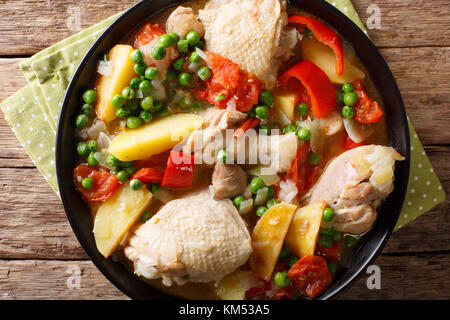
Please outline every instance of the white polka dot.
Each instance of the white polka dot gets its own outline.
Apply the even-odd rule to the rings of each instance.
[[[31,126],[27,129],[29,129],[29,131],[33,131],[33,128]]]
[[[418,180],[418,176],[414,176],[414,180],[417,181]]]
[[[404,226],[400,225],[399,224],[398,229],[400,229]]]
[[[443,189],[442,188],[439,184],[438,189],[439,190]]]
[[[23,110],[19,110],[18,113],[21,114],[23,113]]]
[[[37,104],[38,104],[37,100],[36,99],[33,103],[36,105]]]
[[[50,163],[52,165],[55,163],[54,160],[51,160]]]
[[[43,68],[44,71],[47,71],[47,67],[45,65]]]
[[[426,185],[430,185],[430,181],[426,181]]]
[[[53,147],[52,150],[55,151],[55,147]]]
[[[344,7],[344,11],[348,11],[348,8],[346,7]]]
[[[421,151],[423,152],[420,154],[425,155],[425,151]]]
[[[35,114],[31,114],[31,117],[34,118],[35,118]]]
[[[46,134],[46,130],[42,130],[42,134],[45,135]]]
[[[404,218],[407,218],[409,216],[406,214],[404,214]]]
[[[51,85],[53,89],[54,88],[56,87],[56,84],[53,84]]]
[[[78,56],[78,52],[74,52],[74,56]]]
[[[413,145],[412,147],[411,145],[410,150],[413,151],[414,149]]]
[[[415,193],[415,189],[411,189],[410,191],[411,193]]]
[[[47,178],[51,178],[52,176],[52,174],[50,172],[47,176],[49,177]]]
[[[437,202],[438,200],[439,199],[435,198],[434,197],[433,202]]]
[[[427,198],[427,194],[423,194],[423,198]]]
[[[433,168],[429,168],[431,169],[428,171],[433,172],[434,171]]]
[[[51,97],[49,97],[48,96],[47,101],[51,101]]]
[[[10,106],[7,106],[6,109],[7,110],[9,111],[10,110]]]
[[[17,122],[16,127],[20,128],[22,126],[20,125],[22,124],[18,123]]]
[[[42,159],[40,156],[35,160],[39,161],[43,160]]]
[[[420,205],[418,209],[421,210],[424,208],[421,206]]]
[[[419,163],[418,166],[418,168],[422,168],[422,163]]]
[[[418,137],[416,133],[414,134],[414,138],[417,138]]]
[[[43,148],[45,146],[42,144],[43,143],[39,144],[40,148]]]
[[[334,6],[337,4],[334,2],[331,4]]]
[[[22,99],[20,100],[25,101],[25,98],[23,97],[20,98]]]
[[[31,141],[29,140],[27,140],[27,144],[30,145],[31,143]]]
[[[61,65],[63,61],[61,59],[58,61]]]
[[[411,203],[413,202],[409,201],[407,202],[408,206],[411,206],[413,204]]]

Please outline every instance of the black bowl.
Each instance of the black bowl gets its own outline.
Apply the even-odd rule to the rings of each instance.
[[[56,163],[59,188],[62,201],[72,228],[82,246],[97,267],[113,284],[130,297],[136,299],[164,299],[177,298],[164,293],[141,280],[119,263],[104,258],[97,250],[92,230],[92,221],[89,209],[73,186],[72,175],[76,158],[74,132],[74,119],[79,110],[81,92],[92,85],[99,57],[115,45],[123,36],[144,20],[182,1],[166,0],[154,0],[137,3],[114,21],[102,34],[86,54],[74,75],[67,91],[61,111],[57,134]],[[369,265],[373,262],[384,246],[393,230],[401,210],[408,183],[410,146],[408,125],[403,104],[399,90],[390,70],[378,50],[360,29],[343,14],[325,1],[309,0],[291,0],[291,4],[320,18],[336,29],[340,34],[352,44],[359,58],[367,68],[383,100],[389,136],[390,145],[396,148],[399,153],[406,157],[406,161],[397,163],[395,173],[395,189],[380,209],[378,218],[373,227],[356,249],[345,270],[337,276],[336,281],[317,299],[328,299],[336,297],[353,284]]]

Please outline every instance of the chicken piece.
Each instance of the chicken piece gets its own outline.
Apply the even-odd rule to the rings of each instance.
[[[230,198],[238,195],[244,192],[248,185],[248,180],[246,172],[238,165],[230,164],[232,165],[223,164],[219,163],[215,165],[214,171],[212,177],[212,184],[214,192],[214,198],[219,199]]]
[[[133,262],[135,273],[149,279],[155,279],[162,278],[162,283],[170,287],[174,282],[180,286],[188,282],[203,282],[218,281],[245,263],[252,252],[251,240],[249,232],[244,221],[230,200],[213,200],[207,191],[188,197],[171,201],[161,208],[157,214],[136,230],[124,252],[127,258]]]
[[[168,33],[174,32],[174,33],[178,34],[181,38],[185,38],[187,34],[191,31],[196,31],[202,38],[205,34],[205,30],[203,26],[197,19],[192,8],[180,6],[172,12],[168,18],[166,24],[166,28]]]
[[[255,0],[251,1],[233,0],[209,0],[204,9],[199,11],[199,18],[205,28],[206,49],[229,59],[238,64],[240,68],[255,76],[264,83],[267,90],[271,90],[275,87],[278,70],[285,61],[294,54],[293,49],[298,41],[296,29],[286,28],[287,22],[286,2],[278,0]]]
[[[376,209],[381,203],[393,190],[394,168],[396,160],[405,160],[391,147],[372,145],[359,147],[345,152],[330,162],[319,181],[311,191],[310,203],[325,201],[333,209],[335,214],[333,222],[335,229],[342,232],[357,234],[367,231],[373,224],[377,216]]]

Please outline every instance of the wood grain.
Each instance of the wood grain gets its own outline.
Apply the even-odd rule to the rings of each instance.
[[[56,299],[128,299],[120,292],[102,275],[90,261],[28,260],[0,260],[0,299]],[[366,283],[369,275],[364,274],[359,281],[342,295],[340,299],[434,299],[439,298],[443,299],[450,298],[450,283],[444,280],[448,278],[448,270],[450,266],[448,255],[424,255],[397,257],[389,256],[381,256],[376,260],[375,265],[379,266],[381,271],[381,290],[369,290]],[[70,276],[74,274],[74,270],[81,270],[80,288],[73,287]]]
[[[102,0],[93,1],[85,0],[80,1],[66,0],[1,0],[0,5],[0,11],[2,15],[0,22],[0,55],[31,55],[73,34],[131,6],[135,1],[124,1]],[[378,0],[374,3],[381,9],[381,29],[369,30],[370,35],[378,46],[389,47],[444,46],[450,46],[450,11],[447,0]],[[355,7],[365,25],[370,14],[366,11],[371,3],[365,0],[353,0]],[[74,16],[77,9],[80,13],[79,28],[77,23],[71,23],[70,17]]]

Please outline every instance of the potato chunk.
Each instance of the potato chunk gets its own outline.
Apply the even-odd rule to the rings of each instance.
[[[106,259],[117,247],[125,235],[130,229],[151,201],[152,195],[147,188],[143,188],[137,191],[132,190],[127,183],[114,193],[112,197],[110,198],[100,206],[94,220],[94,226],[93,230],[97,248]]]
[[[318,235],[322,219],[323,211],[327,204],[323,201],[317,203],[311,204],[296,211],[288,231],[286,238],[286,245],[290,251],[300,258],[304,257],[306,255],[313,255],[315,250]]]
[[[98,75],[96,87],[98,97],[95,106],[96,113],[98,118],[106,122],[110,122],[116,118],[115,108],[111,103],[112,98],[116,95],[121,93],[123,88],[129,85],[130,80],[138,75],[134,71],[134,64],[130,59],[130,55],[134,49],[128,45],[117,45],[111,49],[109,53],[109,58],[113,65],[113,71],[111,76]]]
[[[237,270],[222,279],[215,288],[216,294],[223,300],[244,300],[246,291],[251,288],[260,285],[262,281],[257,278],[254,273],[250,271]]]
[[[296,98],[294,94],[275,94],[274,99],[274,116],[273,120],[278,123],[284,126],[291,124],[294,120],[295,102]]]
[[[363,79],[365,76],[364,72],[354,65],[349,57],[344,53],[344,71],[342,75],[338,75],[335,70],[336,58],[332,49],[315,39],[305,38],[302,41],[302,56],[304,60],[309,60],[315,64],[326,73],[330,80],[335,84],[342,84],[353,81],[356,79]]]
[[[203,118],[199,115],[187,114],[180,114],[172,115],[155,120],[136,129],[127,130],[117,135],[112,141],[109,147],[108,151],[122,161],[130,161],[148,159],[153,155],[158,154],[171,149],[180,142],[186,139],[193,131],[202,127],[203,123]]]
[[[270,279],[283,244],[288,229],[297,206],[285,203],[281,203],[273,206],[265,212],[254,228],[252,235],[253,254],[250,258],[250,267],[257,276],[267,281]]]

